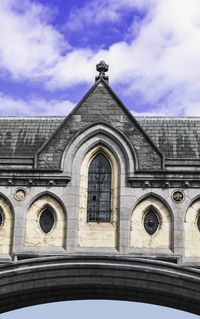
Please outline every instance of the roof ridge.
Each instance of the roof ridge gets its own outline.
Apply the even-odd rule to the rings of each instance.
[[[188,120],[194,120],[199,121],[200,119],[200,115],[199,117],[193,116],[183,116],[175,117],[171,116],[173,117],[165,116],[133,116],[138,120],[142,119],[153,120],[160,120],[158,119],[163,120],[172,120],[170,121],[177,120],[175,121],[180,120],[181,121]]]
[[[37,116],[17,116],[19,115],[15,116],[1,116],[0,114],[0,120],[3,119],[19,119],[23,120],[30,119],[63,119],[67,116],[45,116],[43,115],[39,116],[41,115]]]

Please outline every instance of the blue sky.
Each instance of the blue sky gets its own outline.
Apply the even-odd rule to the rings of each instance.
[[[95,67],[98,62],[103,59],[110,65],[109,75],[110,79],[110,85],[133,114],[166,115],[189,115],[193,116],[200,115],[200,70],[199,66],[200,54],[200,4],[199,0],[96,0],[76,0],[72,1],[62,0],[0,0],[0,114],[15,115],[19,114],[28,115],[66,115],[93,84],[96,73]]]
[[[109,73],[110,85],[133,114],[188,116],[200,115],[200,0],[194,0],[62,0],[0,0],[0,115],[67,115],[69,112],[93,84],[96,73],[95,66],[102,59],[110,65]],[[48,318],[54,318],[61,311],[76,319],[84,313],[86,318],[98,318],[99,313],[103,318],[112,317],[116,319],[123,316],[158,318],[167,318],[171,315],[177,318],[195,318],[196,316],[166,308],[130,303],[101,303],[77,302],[28,308],[2,315],[1,318],[41,318],[48,313]],[[98,306],[101,311],[96,312]]]
[[[142,319],[167,319],[171,318],[180,319],[198,319],[199,316],[185,312],[169,308],[157,306],[154,306],[147,304],[119,301],[111,301],[93,300],[91,301],[86,300],[82,301],[76,301],[60,302],[41,305],[20,309],[15,311],[11,311],[5,314],[1,314],[1,319],[36,319],[34,318],[41,319],[47,318],[50,319],[60,318],[81,319],[123,319],[121,318],[128,319],[126,318],[135,319],[139,318]]]

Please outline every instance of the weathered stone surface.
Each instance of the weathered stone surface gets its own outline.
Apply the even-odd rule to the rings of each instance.
[[[199,303],[200,293],[200,280],[199,271],[192,269],[185,269],[179,266],[163,262],[151,261],[139,259],[127,260],[122,258],[108,257],[76,257],[70,256],[68,257],[54,257],[18,262],[0,268],[0,295],[1,299],[0,308],[0,313],[16,309],[22,307],[55,301],[86,299],[101,299],[122,300],[143,302],[166,306],[198,314],[200,314],[200,307]]]
[[[38,167],[43,168],[59,168],[60,166],[62,156],[65,149],[72,138],[76,134],[82,129],[88,126],[102,121],[108,123],[125,134],[132,144],[135,150],[138,160],[138,165],[140,170],[159,170],[162,166],[162,156],[156,149],[148,138],[140,128],[130,114],[120,103],[106,85],[96,85],[92,90],[78,107],[73,111],[73,116],[81,116],[81,122],[78,122],[71,116],[67,118],[63,125],[38,155]],[[118,116],[123,117],[123,121],[118,120]]]

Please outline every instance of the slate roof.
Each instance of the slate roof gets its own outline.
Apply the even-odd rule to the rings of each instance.
[[[183,158],[181,159],[193,158],[195,159],[200,158],[200,118],[196,117],[135,117],[145,131],[167,158]]]
[[[200,118],[194,117],[136,117],[137,120],[149,136],[162,152],[165,154],[166,158],[191,158],[195,159],[200,158]],[[51,135],[54,131],[61,123],[65,117],[61,116],[26,116],[4,116],[0,118],[0,156],[33,156],[34,154],[39,148]]]
[[[50,136],[62,121],[65,117],[46,117],[16,116],[4,116],[0,118],[0,156],[33,156],[34,154],[39,148]]]

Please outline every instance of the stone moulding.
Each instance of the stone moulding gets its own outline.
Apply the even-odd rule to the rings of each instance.
[[[91,139],[94,137],[99,137],[99,143],[104,143],[108,138],[111,142],[110,147],[114,143],[120,147],[123,153],[126,160],[126,170],[127,176],[133,176],[134,171],[138,169],[138,162],[137,157],[135,151],[133,147],[129,141],[123,133],[104,122],[99,122],[94,125],[90,125],[73,137],[71,141],[63,154],[61,165],[61,169],[65,171],[67,175],[71,176],[71,172],[72,162],[74,157],[78,149],[85,143],[89,144]]]
[[[57,257],[41,258],[17,262],[4,266],[0,266],[0,296],[1,300],[0,309],[0,313],[16,309],[22,307],[56,301],[88,299],[103,299],[122,300],[143,302],[171,307],[200,315],[200,306],[199,302],[200,294],[200,271],[190,268],[184,268],[180,266],[166,262],[138,259],[133,258],[130,260],[114,257],[99,257],[95,256],[71,257]]]

